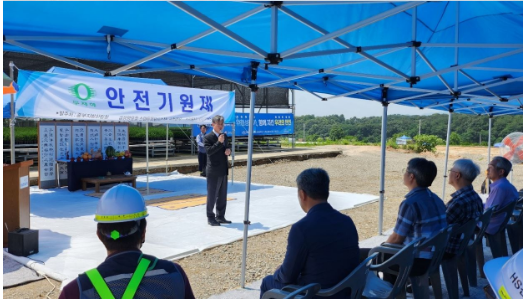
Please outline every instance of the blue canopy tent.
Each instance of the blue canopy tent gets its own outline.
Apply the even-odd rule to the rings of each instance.
[[[399,137],[396,139],[396,143],[399,145],[406,145],[410,140],[411,142],[412,138],[405,135],[404,135],[400,137]]]
[[[325,102],[340,97],[352,97],[381,103],[383,107],[379,229],[382,233],[387,109],[390,104],[449,111],[447,138],[449,143],[452,112],[490,116],[490,129],[493,116],[523,113],[523,2],[447,2],[296,1],[248,2],[31,2],[4,2],[4,51],[35,53],[56,59],[80,68],[107,76],[125,75],[159,71],[171,71],[219,78],[252,88],[250,120],[254,113],[255,91],[261,87],[275,86],[306,91]],[[247,165],[247,177],[242,279],[244,285],[251,172],[251,165]],[[123,66],[112,70],[102,70],[77,62],[71,58],[117,63]],[[250,124],[248,162],[252,160],[253,124]],[[446,167],[449,146],[446,145]],[[318,93],[334,95],[326,98]]]

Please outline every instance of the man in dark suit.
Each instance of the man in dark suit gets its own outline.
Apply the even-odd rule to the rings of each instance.
[[[227,200],[227,192],[228,156],[232,153],[227,144],[227,134],[222,132],[224,127],[224,118],[217,114],[212,120],[213,131],[204,136],[204,146],[206,150],[207,156],[206,174],[207,180],[207,203],[206,212],[208,220],[208,224],[212,226],[220,226],[220,223],[230,224],[232,222],[225,219],[225,215]],[[216,205],[216,213],[214,214],[213,209]]]
[[[308,214],[292,226],[289,234],[286,254],[282,265],[278,267],[274,274],[266,277],[262,280],[260,298],[267,291],[273,289],[280,289],[288,284],[303,285],[314,283],[319,283],[323,289],[330,288],[338,283],[355,269],[359,263],[359,257],[358,234],[355,226],[351,218],[337,211],[328,202],[330,180],[326,170],[313,168],[304,171],[297,177],[298,197],[301,209]],[[347,289],[333,296],[332,298],[349,298]]]

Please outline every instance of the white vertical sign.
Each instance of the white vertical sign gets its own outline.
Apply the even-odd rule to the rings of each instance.
[[[104,151],[101,145],[101,125],[99,124],[88,124],[87,129],[88,148],[89,153],[91,150],[96,151],[101,148],[102,154],[104,154]]]
[[[57,127],[57,159],[60,160],[67,160],[66,155],[67,151],[70,156],[72,156],[71,147],[71,125],[64,125],[58,124]]]
[[[76,125],[74,124],[72,127],[72,138],[73,142],[72,147],[73,147],[72,154],[75,158],[80,157],[83,153],[87,151],[86,144],[86,124],[82,124]]]
[[[121,152],[129,149],[128,142],[128,125],[116,125],[115,128],[115,135],[116,151]]]
[[[114,125],[112,124],[103,124],[101,128],[102,128],[102,153],[105,154],[105,151],[108,146],[110,146],[114,147]]]
[[[55,150],[56,142],[55,132],[56,128],[55,125],[40,125],[39,134],[39,177],[41,181],[56,180],[55,169],[55,162],[56,154]]]

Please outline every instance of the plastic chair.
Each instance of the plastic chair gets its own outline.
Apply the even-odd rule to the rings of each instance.
[[[519,192],[520,194],[519,193],[519,198],[515,201],[516,205],[515,206],[515,210],[518,210],[523,208],[523,198],[521,194],[521,192]]]
[[[350,299],[357,299],[361,298],[365,285],[370,266],[374,258],[378,255],[373,253],[360,264],[346,277],[336,285],[328,289],[321,289],[313,296],[318,297],[330,297],[346,289],[350,289]],[[278,297],[288,295],[294,291],[298,291],[304,287],[296,285],[288,285],[280,290],[276,289],[270,290],[265,293],[263,297],[264,298],[270,293],[270,295],[274,295]]]
[[[454,225],[450,225],[443,229],[436,235],[424,241],[419,245],[418,250],[419,251],[429,247],[434,247],[433,256],[429,267],[424,275],[411,277],[410,278],[414,296],[415,299],[429,299],[429,279],[430,279],[433,287],[434,297],[437,299],[443,299],[442,294],[440,274],[440,265],[442,262],[452,229]]]
[[[495,208],[495,206],[490,208],[483,213],[477,222],[481,223],[481,227],[475,233],[474,239],[469,243],[467,248],[464,253],[464,257],[467,261],[467,266],[466,266],[468,281],[471,287],[477,287],[477,259],[484,259],[483,252],[484,247],[482,243],[483,241],[484,234],[489,224],[492,215]],[[479,263],[479,269],[482,277],[484,275],[483,270],[484,263]],[[459,272],[462,271],[462,267],[458,266]]]
[[[315,295],[321,288],[320,284],[316,283],[313,283],[300,287],[291,292],[276,289],[270,290],[264,293],[261,299],[313,299]]]
[[[459,299],[458,276],[460,272],[460,279],[464,292],[464,296],[469,296],[469,287],[467,277],[467,273],[464,265],[459,273],[458,268],[459,261],[465,261],[462,256],[468,245],[465,243],[468,243],[472,237],[478,220],[479,219],[471,220],[460,226],[453,226],[450,236],[453,237],[458,237],[462,238],[462,243],[452,258],[443,260],[441,265],[448,294],[450,299]]]
[[[369,254],[379,253],[380,259],[383,259],[383,254],[394,254],[391,258],[380,264],[372,264],[370,267],[370,271],[374,271],[374,274],[368,273],[369,278],[368,279],[363,293],[363,297],[370,298],[390,299],[403,298],[405,295],[404,289],[410,273],[418,246],[425,238],[418,238],[397,251],[395,247],[378,246],[371,249]],[[387,282],[376,277],[377,272],[389,273],[397,275],[396,282],[392,285]],[[400,271],[396,271],[391,268],[398,265]]]
[[[506,227],[507,233],[509,238],[512,254],[513,255],[518,251],[523,248],[523,209],[514,211],[514,216],[515,220],[509,221]]]
[[[508,253],[506,239],[506,227],[511,218],[515,208],[516,202],[510,202],[510,203],[504,207],[493,213],[492,217],[504,215],[504,219],[498,230],[495,234],[491,234],[485,233],[485,236],[489,242],[493,258],[506,257],[508,256]]]

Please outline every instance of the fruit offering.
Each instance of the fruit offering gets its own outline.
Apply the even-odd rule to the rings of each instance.
[[[108,159],[112,158],[115,155],[116,151],[113,146],[107,146],[105,150],[105,151],[107,158]]]

